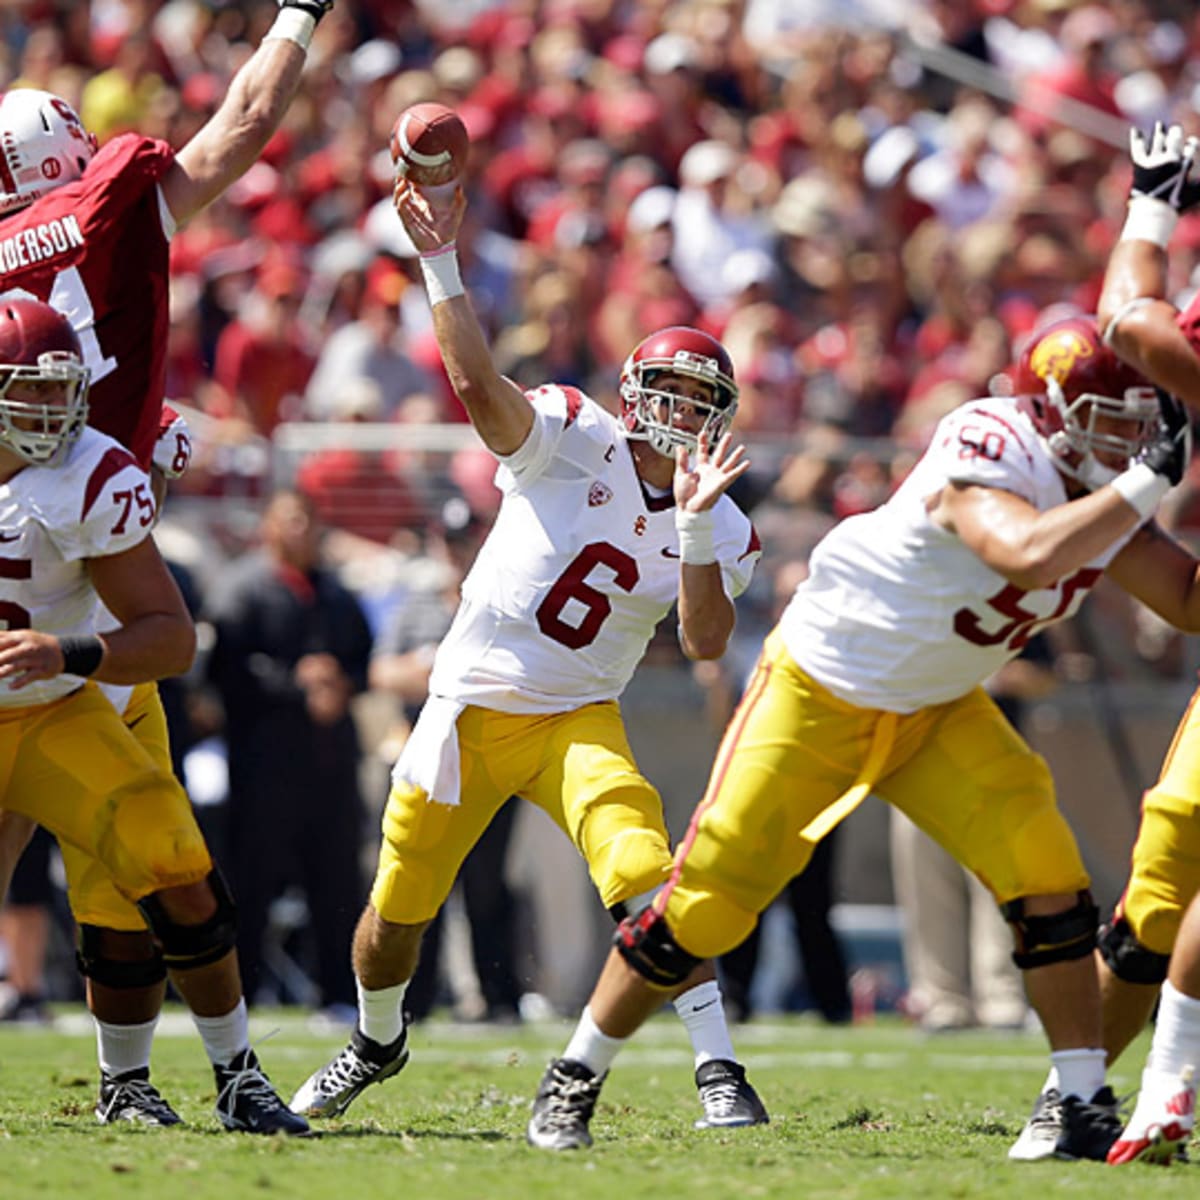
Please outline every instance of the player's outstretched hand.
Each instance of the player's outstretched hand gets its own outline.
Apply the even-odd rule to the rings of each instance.
[[[278,0],[279,8],[295,8],[305,12],[312,16],[317,22],[334,7],[334,0]]]
[[[1192,177],[1200,141],[1195,137],[1186,137],[1180,125],[1165,126],[1159,121],[1148,139],[1136,128],[1130,130],[1131,157],[1133,168],[1130,198],[1147,197],[1162,200],[1177,212],[1184,212],[1200,203],[1200,181]]]
[[[1182,481],[1190,458],[1192,445],[1190,416],[1185,406],[1176,398],[1162,389],[1158,389],[1158,393],[1162,423],[1162,430],[1143,452],[1140,461],[1168,480],[1172,486],[1176,486]]]
[[[677,507],[682,511],[695,513],[705,511],[713,507],[717,500],[749,467],[744,445],[733,446],[731,433],[724,433],[714,448],[710,448],[706,434],[701,431],[695,453],[690,455],[685,447],[677,447],[674,492]]]
[[[408,235],[419,252],[423,254],[434,252],[452,244],[456,239],[466,207],[466,196],[461,186],[455,185],[449,203],[445,203],[443,197],[437,195],[431,196],[405,177],[398,177],[393,192],[393,204]]]

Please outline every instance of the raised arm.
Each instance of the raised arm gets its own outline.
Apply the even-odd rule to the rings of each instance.
[[[220,106],[207,123],[183,146],[161,184],[165,200],[176,222],[183,225],[238,180],[257,159],[279,125],[299,85],[309,43],[318,20],[333,7],[333,0],[279,0],[280,13],[259,47],[236,74]]]
[[[497,455],[510,455],[525,442],[533,423],[533,410],[520,389],[496,371],[486,340],[463,288],[458,265],[455,241],[467,203],[460,186],[448,203],[433,204],[421,190],[403,177],[396,182],[393,199],[398,214],[421,257],[421,264],[432,309],[434,329],[449,380],[485,444]]]
[[[1120,239],[1111,254],[1098,307],[1098,320],[1104,339],[1119,355],[1153,381],[1193,407],[1200,408],[1200,357],[1177,322],[1178,310],[1166,299],[1168,258],[1166,249],[1180,213],[1200,202],[1200,183],[1191,178],[1197,150],[1196,139],[1185,139],[1179,125],[1165,130],[1160,124],[1148,140],[1135,130],[1130,134],[1133,177],[1127,219]]]

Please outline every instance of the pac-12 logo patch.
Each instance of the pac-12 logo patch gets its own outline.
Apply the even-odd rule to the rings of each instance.
[[[592,483],[588,495],[588,507],[595,507],[601,506],[609,502],[613,496],[612,490],[602,482],[597,481]]]

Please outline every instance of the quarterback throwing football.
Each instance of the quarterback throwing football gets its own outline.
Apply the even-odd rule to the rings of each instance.
[[[720,656],[735,625],[732,599],[746,588],[760,551],[751,522],[724,492],[748,465],[727,431],[738,401],[733,366],[721,343],[698,330],[675,326],[650,335],[631,353],[621,376],[622,418],[615,417],[575,388],[547,385],[527,394],[497,373],[459,277],[454,240],[466,206],[463,191],[436,211],[417,188],[403,179],[396,186],[395,205],[422,259],[438,342],[450,380],[484,442],[498,457],[502,508],[463,586],[460,608],[434,662],[427,703],[394,771],[375,883],[354,938],[353,961],[360,997],[358,1026],[348,1047],[301,1086],[291,1107],[309,1116],[338,1115],[367,1085],[395,1074],[408,1058],[401,1003],[417,962],[422,932],[445,900],[465,856],[510,794],[522,795],[546,811],[583,854],[602,901],[619,921],[627,903],[661,885],[670,873],[671,855],[659,796],[634,763],[617,702],[658,624],[677,601],[681,647],[693,659]],[[705,1127],[766,1122],[767,1114],[734,1056],[712,967],[696,961],[670,991],[692,1040]],[[580,1082],[567,1071],[555,1083],[568,1093]]]

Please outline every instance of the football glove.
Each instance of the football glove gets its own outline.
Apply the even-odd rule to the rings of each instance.
[[[1163,201],[1179,214],[1200,203],[1200,181],[1190,178],[1200,144],[1196,137],[1185,137],[1181,125],[1166,127],[1158,121],[1148,141],[1138,128],[1130,129],[1130,140],[1133,175],[1130,198],[1149,197]]]
[[[188,470],[192,456],[192,440],[186,419],[165,402],[160,418],[158,437],[152,452],[153,465],[158,468],[167,479],[178,479]]]
[[[1160,431],[1141,454],[1138,459],[1157,474],[1167,479],[1172,486],[1177,486],[1183,479],[1191,455],[1191,420],[1187,409],[1176,397],[1159,388],[1158,393],[1162,426]]]
[[[310,15],[317,22],[333,8],[334,0],[278,0],[279,8],[296,8]]]

